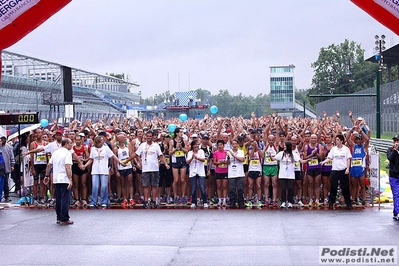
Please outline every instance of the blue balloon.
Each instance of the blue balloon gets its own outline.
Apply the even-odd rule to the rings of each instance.
[[[42,127],[46,127],[49,123],[50,122],[46,119],[42,119],[41,118],[40,123]]]
[[[187,114],[181,114],[180,113],[179,118],[182,122],[186,121],[188,117],[187,118]]]
[[[210,111],[212,114],[216,114],[218,111],[218,107],[216,106],[212,106],[210,107]]]
[[[176,128],[176,125],[174,124],[169,124],[168,127],[169,132],[173,133]]]

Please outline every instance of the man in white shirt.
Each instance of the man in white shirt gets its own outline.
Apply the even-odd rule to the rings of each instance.
[[[51,168],[53,168],[53,181],[56,191],[56,200],[57,204],[55,209],[57,217],[57,223],[61,225],[71,225],[75,222],[69,220],[70,190],[72,187],[72,156],[69,150],[72,148],[72,141],[67,138],[62,140],[61,144],[61,148],[55,151],[54,152],[46,168],[46,172],[44,182],[46,185],[49,181],[49,176]]]
[[[140,156],[142,161],[142,172],[141,181],[143,186],[144,192],[144,197],[148,202],[144,201],[143,208],[148,208],[151,202],[150,193],[150,188],[154,199],[154,207],[156,207],[156,202],[155,198],[158,192],[159,180],[159,159],[163,162],[167,169],[171,168],[166,161],[158,143],[153,142],[153,137],[156,135],[155,132],[147,131],[145,135],[146,137],[146,142],[141,143],[135,153],[130,157],[126,163],[131,160],[136,156]]]

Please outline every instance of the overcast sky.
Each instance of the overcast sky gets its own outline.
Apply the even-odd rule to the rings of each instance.
[[[19,42],[6,50],[101,74],[110,73],[127,73],[131,80],[138,83],[145,98],[170,89],[171,93],[200,88],[209,90],[213,95],[226,88],[233,95],[240,93],[255,96],[260,93],[269,93],[269,66],[295,64],[296,89],[310,88],[313,74],[311,63],[317,60],[320,48],[343,42],[346,38],[361,44],[369,55],[372,51],[375,34],[385,34],[389,41],[396,35],[376,21],[349,0],[308,0],[304,1],[292,0],[280,1],[260,0],[104,0],[73,0],[71,3]]]

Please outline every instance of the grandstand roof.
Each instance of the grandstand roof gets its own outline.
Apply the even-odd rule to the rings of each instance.
[[[391,65],[395,65],[399,64],[399,44],[397,44],[382,52],[383,60],[385,64]],[[369,61],[373,63],[378,63],[374,55],[366,59],[366,61]]]

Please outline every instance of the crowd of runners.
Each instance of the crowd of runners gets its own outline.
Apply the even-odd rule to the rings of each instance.
[[[290,208],[297,206],[324,206],[332,208],[340,201],[349,209],[354,205],[365,205],[370,130],[362,117],[353,118],[349,110],[352,125],[340,125],[340,113],[329,116],[325,113],[317,119],[296,117],[287,119],[274,114],[257,117],[253,112],[250,120],[239,117],[225,118],[218,116],[182,121],[177,118],[165,120],[155,116],[152,120],[142,120],[137,117],[131,118],[115,117],[105,121],[73,121],[66,127],[59,126],[56,122],[47,128],[39,128],[22,136],[11,141],[6,145],[13,145],[15,156],[21,155],[13,177],[19,191],[23,191],[26,186],[18,181],[30,174],[35,181],[31,187],[34,205],[45,204],[54,205],[55,199],[51,173],[48,182],[45,175],[46,166],[52,153],[60,147],[62,138],[72,139],[73,167],[72,204],[76,207],[107,208],[112,204],[119,204],[125,208],[139,204],[144,208],[155,208],[161,204],[189,205],[193,208],[214,205],[232,208],[242,208],[256,206]]]

